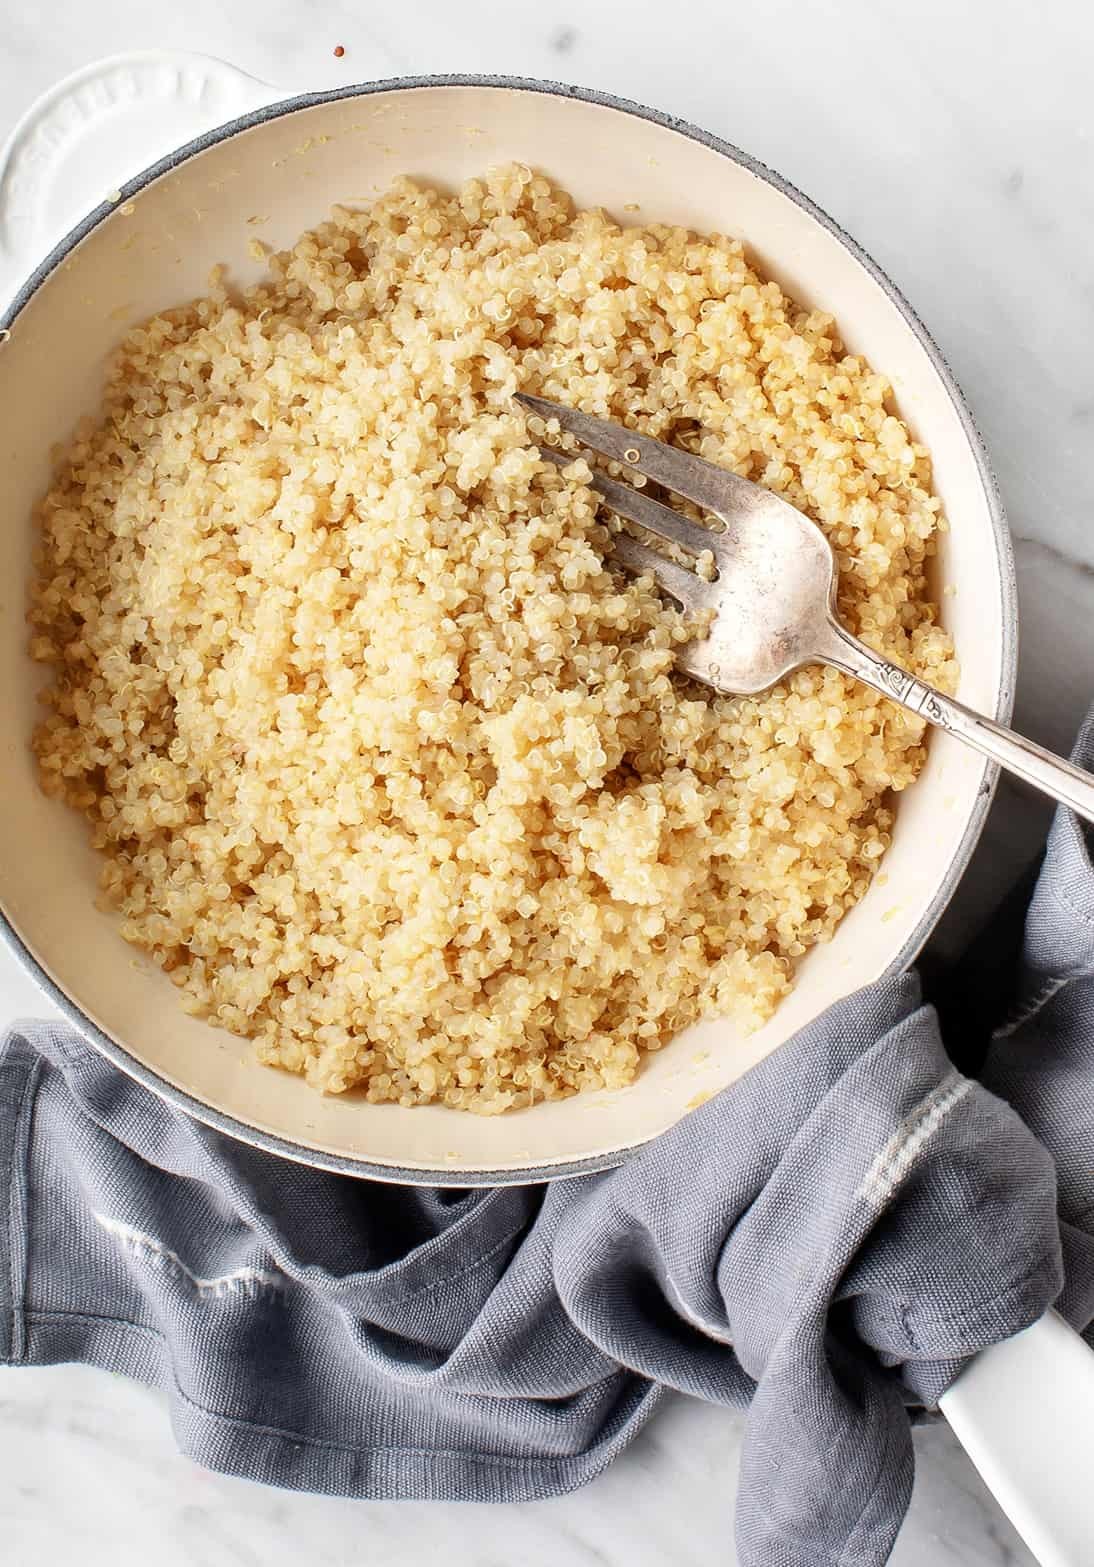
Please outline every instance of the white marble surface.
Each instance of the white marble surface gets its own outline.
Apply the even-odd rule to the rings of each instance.
[[[61,75],[105,53],[165,45],[225,56],[265,79],[297,88],[407,73],[468,70],[547,76],[606,88],[680,114],[720,133],[780,170],[849,228],[894,277],[926,319],[969,396],[992,452],[1015,534],[1023,620],[1017,721],[1036,738],[1065,747],[1094,689],[1094,358],[1092,161],[1094,157],[1094,11],[1077,0],[1042,0],[1034,17],[1014,0],[918,0],[759,0],[751,6],[690,0],[654,7],[640,0],[557,0],[550,6],[422,0],[388,8],[311,0],[189,0],[185,7],[156,0],[5,0],[0,38],[0,136],[33,98]],[[175,1454],[158,1396],[88,1369],[0,1371],[0,1530],[14,1567],[41,1567],[77,1552],[88,1567],[144,1567],[151,1548],[163,1567],[244,1567],[273,1560],[411,1567],[441,1552],[451,1567],[492,1567],[515,1560],[564,1567],[730,1562],[737,1419],[677,1401],[603,1478],[573,1498],[489,1512],[477,1507],[353,1504],[280,1493],[202,1473]],[[920,1432],[917,1494],[893,1561],[996,1567],[1030,1560],[943,1427]],[[961,939],[1037,844],[1047,813],[1004,787],[982,847],[938,939],[949,946]],[[42,1006],[33,987],[0,956],[0,1021]]]

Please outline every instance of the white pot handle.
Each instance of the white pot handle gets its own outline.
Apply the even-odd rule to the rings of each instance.
[[[123,54],[92,63],[55,85],[26,111],[0,152],[0,306],[75,222],[119,191],[132,176],[195,137],[257,107],[285,98],[288,94],[221,61],[196,54],[154,49]]]
[[[1091,1567],[1094,1562],[1094,1351],[1051,1309],[1027,1330],[980,1353],[941,1399],[939,1406],[991,1491],[1042,1567]]]

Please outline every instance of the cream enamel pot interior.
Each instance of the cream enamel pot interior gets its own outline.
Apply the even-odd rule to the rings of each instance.
[[[828,944],[807,956],[791,995],[764,1030],[745,1040],[720,1021],[693,1028],[650,1059],[636,1084],[624,1092],[589,1094],[489,1120],[434,1107],[409,1110],[314,1094],[300,1079],[256,1066],[246,1043],[185,1016],[163,974],[120,939],[112,918],[94,907],[98,866],[81,820],[40,794],[27,746],[41,674],[25,655],[24,599],[32,548],[31,507],[48,482],[49,448],[96,406],[104,358],[128,322],[202,291],[216,261],[244,282],[260,271],[247,249],[254,236],[281,247],[322,217],[332,202],[368,199],[402,171],[450,185],[499,161],[517,159],[545,170],[584,204],[639,207],[642,217],[739,234],[760,266],[802,300],[833,312],[848,344],[891,379],[900,413],[933,452],[937,487],[953,530],[942,540],[937,586],[961,662],[961,699],[1004,720],[1009,716],[1015,660],[1015,603],[1009,538],[970,415],[935,347],[892,285],[838,228],[778,178],[715,138],[644,109],[581,91],[522,81],[440,79],[380,83],[261,105],[268,92],[210,62],[141,55],[73,78],[17,130],[0,171],[0,201],[7,201],[9,264],[33,228],[32,195],[73,205],[63,179],[27,179],[58,164],[92,211],[15,293],[0,351],[0,721],[4,752],[4,808],[0,815],[0,899],[4,936],[78,1028],[121,1067],[203,1120],[285,1156],[351,1173],[461,1185],[543,1178],[606,1166],[677,1121],[695,1102],[728,1084],[840,996],[911,960],[940,914],[972,850],[990,798],[993,770],[944,734],[932,734],[925,773],[899,804],[892,846],[874,886]],[[80,158],[87,136],[107,128],[112,157],[147,163],[181,103],[186,126],[250,109],[106,194],[102,159]]]

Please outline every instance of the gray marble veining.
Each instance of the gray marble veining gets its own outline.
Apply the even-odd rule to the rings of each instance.
[[[1094,11],[1075,0],[1044,0],[1034,27],[1017,0],[923,0],[911,9],[894,0],[768,0],[751,8],[697,0],[663,8],[636,0],[563,0],[549,8],[490,0],[455,6],[434,0],[380,9],[333,0],[194,0],[186,7],[149,6],[146,0],[56,0],[49,8],[7,0],[0,60],[0,136],[36,95],[69,70],[112,51],[168,45],[220,55],[290,89],[413,72],[475,70],[563,78],[654,104],[712,129],[779,169],[840,220],[888,270],[928,323],[968,395],[992,452],[1016,540],[1023,631],[1017,722],[1038,740],[1065,748],[1094,690],[1094,363],[1093,99]],[[18,1543],[18,1567],[39,1567],[77,1551],[90,1567],[145,1567],[152,1540],[160,1567],[246,1567],[293,1556],[315,1567],[412,1567],[442,1552],[450,1567],[503,1567],[515,1560],[572,1567],[730,1562],[739,1417],[677,1400],[602,1479],[574,1497],[495,1512],[478,1507],[355,1504],[276,1492],[199,1471],[175,1454],[158,1399],[143,1389],[80,1367],[0,1374],[0,1529]],[[897,1566],[1027,1567],[1030,1558],[941,1424],[916,1435],[920,1461],[915,1502],[893,1559]],[[960,942],[1038,845],[1045,808],[1004,785],[977,858],[937,937],[944,946]],[[33,985],[0,957],[0,1020],[42,1008]]]

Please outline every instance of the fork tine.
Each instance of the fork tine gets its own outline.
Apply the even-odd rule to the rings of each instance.
[[[707,585],[695,574],[676,564],[626,533],[612,535],[610,547],[611,558],[624,569],[636,575],[648,574],[687,610],[695,611],[709,606],[709,600],[704,590]]]
[[[706,550],[717,553],[719,538],[708,529],[681,516],[671,509],[626,485],[594,471],[589,485],[603,498],[611,510],[646,529],[661,538],[677,544],[696,556]],[[575,459],[573,455],[548,446],[540,446],[541,455],[559,467],[569,466]]]
[[[564,405],[524,393],[515,393],[515,400],[544,420],[557,419],[562,430],[575,436],[588,447],[614,461],[630,466],[677,494],[708,510],[718,513],[734,499],[735,488],[748,483],[727,470],[659,441],[606,420],[581,413]]]

